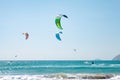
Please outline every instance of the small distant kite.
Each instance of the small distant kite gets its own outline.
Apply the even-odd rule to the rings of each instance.
[[[68,16],[59,14],[55,19],[55,23],[58,29],[63,30],[62,26],[61,25],[61,18],[63,17],[68,18]]]
[[[74,53],[75,52],[78,50],[74,49]]]
[[[18,57],[18,55],[15,55],[15,57]]]
[[[61,34],[63,33],[61,32],[57,33],[55,34],[57,35],[55,35],[58,40],[61,41],[60,33]]]
[[[26,41],[29,37],[29,34],[26,32],[21,34],[25,35],[25,36]]]

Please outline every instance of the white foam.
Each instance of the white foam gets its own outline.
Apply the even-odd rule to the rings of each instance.
[[[58,74],[53,74],[39,75],[2,75],[0,76],[0,80],[120,80],[120,75],[112,75],[114,74],[111,75],[107,74],[109,75],[101,74],[72,74],[60,73],[56,73]],[[104,79],[92,79],[92,77],[97,77],[95,76],[99,77],[103,76],[102,77],[106,76],[109,77],[107,76],[111,77],[107,79],[108,78]]]
[[[120,80],[120,75],[118,75],[113,77],[112,76],[111,80]]]

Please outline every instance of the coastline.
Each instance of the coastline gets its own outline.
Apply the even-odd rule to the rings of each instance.
[[[67,73],[56,73],[54,74],[48,74],[34,75],[0,75],[0,80],[120,80],[120,74],[103,74],[99,73],[95,74],[83,73],[84,74],[79,73],[75,74]]]

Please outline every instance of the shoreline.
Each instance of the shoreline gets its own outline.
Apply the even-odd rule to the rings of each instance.
[[[26,75],[28,74],[22,75],[11,75],[13,74],[9,75],[0,75],[0,80],[10,80],[8,79],[13,80],[38,80],[36,79],[41,80],[97,80],[95,79],[100,80],[102,80],[100,79],[105,80],[120,80],[120,74],[108,74],[96,73],[98,74],[94,73],[91,74],[87,73],[83,73],[85,74],[80,73],[76,74],[68,73],[54,73],[56,74],[50,73],[52,74],[47,74],[33,75]]]

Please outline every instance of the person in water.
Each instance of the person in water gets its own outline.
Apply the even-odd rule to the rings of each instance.
[[[91,64],[94,64],[94,61],[92,61]]]

